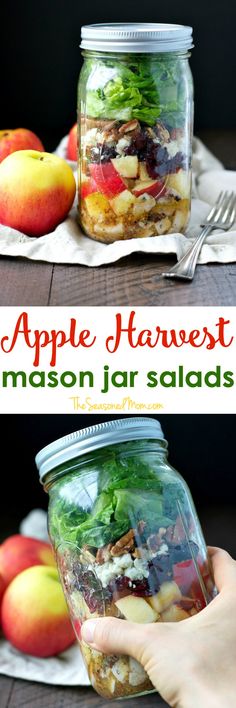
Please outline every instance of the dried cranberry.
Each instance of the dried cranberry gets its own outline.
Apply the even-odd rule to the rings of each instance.
[[[75,579],[74,584],[74,588],[81,592],[91,612],[97,611],[100,615],[104,613],[104,603],[111,598],[111,594],[107,590],[102,588],[94,573],[92,571],[84,569],[83,565],[76,563],[73,568],[74,576]]]
[[[135,580],[133,584],[132,593],[133,595],[138,596],[150,596],[154,593],[152,588],[150,585],[149,580],[149,576],[147,579],[139,580]]]

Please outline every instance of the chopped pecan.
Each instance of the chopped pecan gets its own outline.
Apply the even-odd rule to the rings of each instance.
[[[114,120],[106,122],[104,126],[103,125],[103,130],[106,132],[110,132],[112,130],[116,127],[117,128],[119,124],[120,123],[116,120]]]
[[[135,548],[134,547],[135,543],[134,542],[134,529],[131,529],[123,536],[112,546],[111,551],[111,555],[114,556],[118,556],[130,551]]]
[[[165,537],[167,542],[170,543],[173,541],[174,531],[174,526],[169,526],[167,529],[166,533],[166,537]]]
[[[102,141],[106,143],[117,143],[120,137],[118,132],[117,129],[113,129],[110,131],[103,131],[102,134]]]
[[[93,564],[95,561],[95,557],[91,551],[90,547],[86,545],[83,548],[83,552],[80,557],[82,563],[85,563],[85,561],[91,564]]]
[[[147,540],[147,545],[150,550],[155,552],[159,549],[162,543],[163,537],[164,537],[166,533],[166,529],[162,527],[161,527],[158,532],[157,534],[151,534]]]
[[[108,142],[118,142],[120,135],[119,137],[119,132],[118,128],[120,123],[116,120],[112,120],[114,121],[109,121],[105,123],[105,124],[102,128],[102,133],[103,141]]]
[[[112,547],[112,545],[111,543],[102,547],[97,550],[96,558],[96,562],[100,565],[110,560],[111,554],[110,552]]]
[[[137,119],[134,119],[120,126],[118,133],[122,135],[138,129],[139,127],[140,129],[140,125]]]
[[[147,127],[146,130],[147,135],[153,139],[153,140],[157,138],[157,136],[153,129],[151,127]]]
[[[146,522],[144,520],[140,520],[137,525],[137,530],[138,534],[142,535],[144,530],[146,526]]]
[[[165,127],[159,120],[156,125],[157,129],[158,137],[160,138],[161,142],[167,143],[170,142],[170,134],[166,127]]]
[[[84,114],[82,115],[81,116],[81,122],[82,132],[87,131],[93,128],[97,128],[99,130],[108,130],[109,126],[111,126],[118,122],[113,120],[109,121],[105,119],[98,120],[97,118],[90,118],[84,115]]]

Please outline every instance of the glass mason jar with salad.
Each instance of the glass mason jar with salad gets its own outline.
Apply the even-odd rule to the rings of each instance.
[[[156,419],[133,417],[103,423],[71,434],[49,445],[39,452],[36,459],[41,481],[49,494],[49,531],[72,621],[93,687],[105,698],[121,698],[153,691],[153,687],[143,668],[133,659],[126,656],[107,656],[89,647],[81,638],[80,631],[81,625],[86,619],[107,616],[113,616],[139,623],[172,622],[186,620],[206,606],[216,594],[210,573],[205,543],[189,490],[181,476],[167,462],[167,446],[160,424]]]
[[[157,236],[185,230],[189,219],[191,188],[191,154],[193,111],[193,92],[192,79],[188,61],[192,45],[192,28],[180,25],[148,24],[105,24],[82,27],[82,44],[84,63],[80,76],[78,92],[79,172],[79,219],[84,232],[93,239],[107,243],[122,239]]]

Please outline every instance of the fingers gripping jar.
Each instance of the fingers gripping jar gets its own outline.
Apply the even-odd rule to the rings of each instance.
[[[92,684],[99,694],[107,698],[121,698],[153,691],[153,687],[143,668],[133,659],[126,656],[107,656],[89,647],[80,637],[81,624],[88,618],[112,616],[138,623],[175,622],[187,619],[204,608],[215,594],[209,570],[206,547],[188,487],[178,473],[167,462],[167,445],[158,421],[150,418],[134,417],[103,423],[74,433],[47,446],[35,457],[42,483],[49,494],[49,531],[71,617]]]
[[[190,210],[191,178],[191,154],[193,111],[193,94],[192,79],[188,61],[192,45],[192,28],[180,25],[148,24],[107,24],[82,27],[82,44],[84,63],[80,76],[78,95],[79,164],[79,216],[81,225],[86,234],[92,238],[106,243],[136,237],[156,236],[174,232],[183,232],[187,226]]]

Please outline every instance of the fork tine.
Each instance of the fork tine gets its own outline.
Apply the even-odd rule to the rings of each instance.
[[[206,222],[211,221],[211,220],[213,217],[218,208],[219,204],[220,206],[221,199],[224,193],[221,191],[219,194],[217,201],[212,208],[210,212],[207,216],[206,218]]]
[[[231,227],[234,223],[236,218],[236,196],[234,193],[234,197],[229,216],[229,220]]]
[[[235,195],[232,191],[228,196],[222,208],[221,220],[223,224],[224,223],[229,219],[229,214],[230,216],[233,207],[235,196]]]
[[[226,192],[223,192],[223,195],[220,203],[218,206],[217,211],[215,214],[213,219],[212,219],[214,222],[215,223],[220,220],[222,221],[222,219],[221,218],[225,210],[225,208],[227,208],[229,198],[229,194],[226,190]]]

